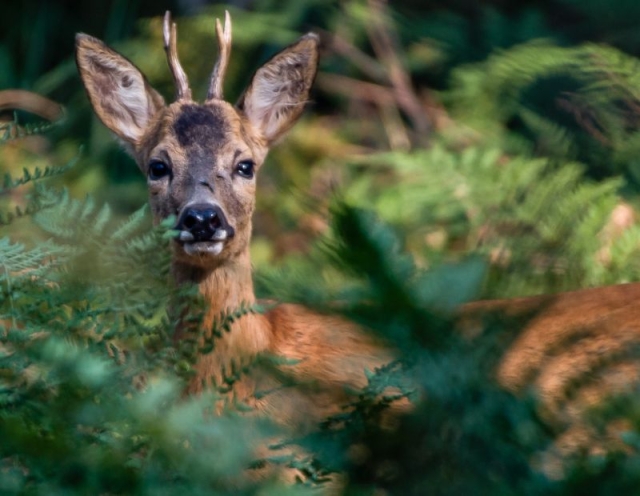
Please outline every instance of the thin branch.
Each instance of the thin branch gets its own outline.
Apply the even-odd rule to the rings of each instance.
[[[387,20],[386,5],[385,0],[368,0],[371,13],[370,21],[367,25],[367,30],[370,41],[377,57],[389,73],[389,78],[392,84],[398,105],[408,116],[419,135],[420,142],[427,142],[432,129],[431,123],[413,89],[409,75],[404,69],[397,54],[399,50],[397,41]]]
[[[64,107],[52,100],[30,91],[14,89],[0,90],[0,110],[15,110],[20,109],[37,115],[54,123],[65,116]]]
[[[365,82],[347,77],[333,74],[320,73],[316,79],[317,86],[323,90],[332,93],[340,94],[350,98],[368,102],[375,105],[379,110],[381,118],[391,149],[396,149],[406,150],[410,148],[410,139],[397,107],[396,99],[393,89],[373,83]]]
[[[348,97],[367,101],[377,104],[384,104],[395,103],[395,96],[392,89],[381,85],[335,74],[323,73],[319,73],[316,79],[316,85],[323,90],[329,92],[343,95]]]
[[[364,74],[373,80],[381,84],[389,84],[390,82],[388,75],[385,69],[378,60],[365,53],[344,38],[338,34],[331,34],[324,32],[322,36],[331,40],[330,48],[337,54],[347,59]]]

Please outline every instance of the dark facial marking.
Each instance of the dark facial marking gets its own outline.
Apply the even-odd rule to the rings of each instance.
[[[180,145],[184,147],[190,146],[196,144],[206,148],[210,148],[224,140],[226,130],[227,126],[220,112],[214,107],[208,107],[196,105],[187,105],[182,108],[181,113],[173,125],[173,129]]]
[[[214,193],[214,189],[212,185],[207,181],[199,181],[199,184],[205,187],[211,191],[213,193]]]

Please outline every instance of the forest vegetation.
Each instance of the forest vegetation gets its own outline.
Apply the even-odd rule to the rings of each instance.
[[[640,403],[634,389],[593,407],[592,423],[603,432],[612,419],[625,421],[617,448],[572,453],[560,473],[550,474],[541,462],[567,426],[547,423],[534,391],[517,397],[501,389],[492,377],[495,364],[519,328],[511,322],[489,321],[481,339],[469,340],[452,330],[456,309],[467,301],[550,293],[640,280],[640,3],[630,0],[425,1],[407,0],[244,0],[222,4],[193,1],[25,1],[0,5],[0,193],[0,495],[62,494],[308,494],[342,473],[345,494],[632,494],[640,484]],[[174,92],[162,45],[162,16],[169,7],[177,18],[180,57],[196,95],[203,95],[216,52],[214,23],[228,9],[233,19],[234,43],[225,92],[234,102],[259,64],[309,30],[323,39],[320,71],[305,116],[270,153],[259,180],[252,252],[257,292],[262,299],[302,303],[319,311],[340,313],[394,344],[401,356],[387,367],[367,371],[368,384],[343,414],[326,420],[313,434],[282,440],[268,459],[256,460],[253,446],[276,439],[279,427],[246,411],[246,405],[228,402],[220,416],[206,414],[253,363],[237,363],[209,393],[184,399],[181,392],[193,369],[194,342],[175,343],[169,302],[176,296],[193,300],[191,317],[197,321],[201,307],[194,294],[170,285],[168,244],[172,222],[152,226],[146,203],[146,184],[136,165],[93,114],[74,65],[74,32],[83,31],[103,39],[131,59],[168,100]],[[289,485],[276,478],[255,481],[246,470],[268,462],[297,470],[300,480]],[[7,90],[26,90],[63,106],[28,108],[7,103]],[[389,430],[378,422],[390,403],[407,397],[416,407]],[[243,314],[264,311],[260,306],[231,309],[215,323],[214,336]],[[280,446],[302,447],[282,456]]]

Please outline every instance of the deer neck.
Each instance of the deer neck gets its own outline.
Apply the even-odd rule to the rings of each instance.
[[[175,280],[179,285],[188,284],[197,284],[199,291],[207,304],[207,317],[214,318],[225,312],[237,310],[242,304],[251,305],[255,303],[255,295],[253,289],[252,270],[248,250],[239,257],[213,268],[208,269],[182,264],[177,262],[173,264],[172,270]]]
[[[220,322],[221,316],[255,303],[250,258],[248,249],[242,255],[213,269],[205,269],[174,263],[172,270],[177,284],[197,284],[200,293],[204,299],[206,307],[201,330],[202,341],[211,336],[215,321]],[[214,351],[199,358],[196,368],[198,379],[217,378],[221,367],[228,367],[230,362],[244,363],[256,355],[267,350],[270,342],[270,328],[267,320],[262,314],[248,313],[236,318],[227,329],[214,339]],[[176,331],[176,340],[182,339],[186,333],[179,327]]]

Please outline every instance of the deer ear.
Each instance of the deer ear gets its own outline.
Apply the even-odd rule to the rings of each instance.
[[[258,70],[254,76],[250,85],[241,98],[237,105],[243,111],[251,123],[260,130],[269,144],[284,134],[296,121],[302,112],[305,104],[308,99],[309,92],[317,71],[319,37],[310,32],[295,43],[278,54]]]
[[[165,105],[161,95],[151,87],[137,67],[127,59],[111,49],[99,40],[82,33],[76,35],[76,60],[80,75],[94,110],[103,123],[120,138],[129,144],[136,146],[154,115]]]

